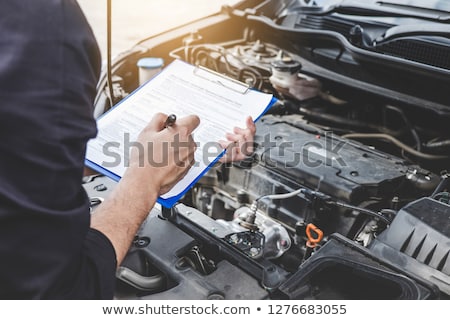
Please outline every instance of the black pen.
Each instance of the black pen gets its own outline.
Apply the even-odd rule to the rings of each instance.
[[[172,126],[174,124],[175,124],[176,119],[176,115],[174,114],[170,114],[167,118],[164,125],[165,127],[166,128]]]

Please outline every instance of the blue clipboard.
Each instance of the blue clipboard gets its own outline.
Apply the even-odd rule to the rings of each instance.
[[[204,78],[209,72],[213,75],[210,79],[219,85],[224,86],[234,91],[245,94],[250,90],[257,90],[249,88],[247,84],[242,83],[236,80],[202,67],[197,66],[194,70],[194,75]],[[167,198],[158,197],[157,202],[158,203],[167,208],[173,207],[198,181],[200,179],[216,164],[225,153],[225,150],[220,154],[181,192],[173,197]],[[108,177],[117,182],[121,179],[121,177],[102,166],[88,159],[85,159],[85,165],[95,171]],[[270,102],[265,109],[254,121],[255,122],[259,120],[278,100],[273,96]],[[100,117],[99,120],[110,112],[112,112],[137,91],[139,87],[128,96],[111,109]],[[220,81],[216,79],[222,79]]]

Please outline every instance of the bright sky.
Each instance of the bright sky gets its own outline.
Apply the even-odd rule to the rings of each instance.
[[[154,34],[167,30],[171,28],[219,11],[222,5],[227,4],[231,5],[240,1],[236,0],[138,0],[112,0],[112,36],[113,56],[128,49],[140,40]],[[106,0],[78,0],[94,31],[104,56],[106,45]]]

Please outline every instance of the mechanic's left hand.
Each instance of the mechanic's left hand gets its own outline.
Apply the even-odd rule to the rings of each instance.
[[[252,118],[250,116],[246,118],[246,129],[239,128],[235,127],[232,133],[227,133],[226,137],[227,141],[223,140],[219,141],[220,145],[227,150],[224,156],[219,161],[223,163],[235,161],[241,161],[251,155],[254,151],[254,136],[256,132],[256,127],[254,123]]]

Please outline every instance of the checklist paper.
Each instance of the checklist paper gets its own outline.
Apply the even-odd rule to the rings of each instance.
[[[169,191],[158,198],[158,202],[165,207],[172,207],[207,171],[225,152],[217,142],[225,139],[226,133],[233,132],[234,127],[246,128],[245,120],[249,115],[256,121],[276,102],[272,95],[250,89],[241,83],[206,69],[194,66],[180,60],[175,60],[156,76],[136,90],[116,106],[99,118],[97,122],[98,136],[88,142],[85,162],[87,166],[117,181],[122,177],[128,165],[130,148],[142,129],[146,126],[156,113],[161,112],[168,114],[174,114],[179,118],[194,114],[200,118],[200,125],[193,133],[194,139],[198,146],[195,153],[195,163],[186,176]]]

